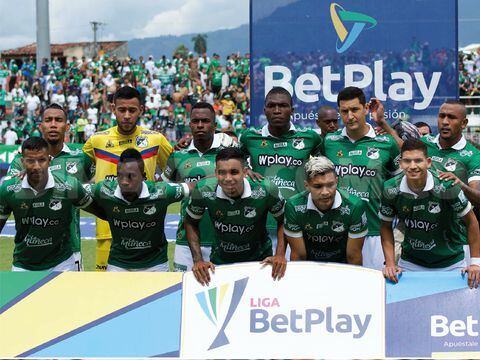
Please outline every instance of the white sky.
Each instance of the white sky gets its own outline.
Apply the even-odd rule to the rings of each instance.
[[[100,41],[113,40],[129,40],[135,38],[153,37],[163,35],[178,35],[190,33],[198,33],[224,29],[234,28],[249,22],[249,0],[104,0],[50,0],[50,39],[52,43],[58,43],[84,41],[93,41],[93,32],[89,21],[98,21],[106,24],[98,33]],[[36,35],[36,0],[0,0],[0,49],[7,49],[26,45],[35,41]]]

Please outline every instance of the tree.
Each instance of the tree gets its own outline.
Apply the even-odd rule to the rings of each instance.
[[[194,50],[197,54],[201,55],[207,51],[207,35],[205,34],[198,34],[192,38],[192,42],[194,43]]]
[[[188,56],[189,50],[184,44],[180,44],[174,51],[173,55],[175,56],[180,55],[180,57],[186,59]]]

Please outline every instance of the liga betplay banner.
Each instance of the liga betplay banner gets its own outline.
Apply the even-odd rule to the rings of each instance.
[[[318,108],[323,105],[336,106],[337,92],[348,85],[363,88],[368,99],[375,97],[385,103],[387,120],[402,118],[414,122],[422,120],[434,125],[439,105],[447,98],[456,98],[458,89],[457,56],[457,0],[251,0],[251,7],[252,99],[252,125],[262,125],[266,120],[263,114],[264,97],[273,86],[282,86],[289,90],[293,97],[295,109],[294,123],[304,126],[311,126],[316,118]]]
[[[278,281],[271,280],[271,268],[252,263],[240,264],[218,268],[208,288],[201,286],[195,279],[192,273],[185,273],[183,283],[182,341],[181,357],[189,359],[222,358],[368,358],[384,358],[384,336],[384,280],[381,272],[364,268],[336,264],[302,263],[289,263],[285,277]]]

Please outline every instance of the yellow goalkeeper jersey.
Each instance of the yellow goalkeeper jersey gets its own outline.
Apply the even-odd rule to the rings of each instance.
[[[157,165],[164,170],[168,158],[172,151],[172,147],[165,137],[160,133],[137,126],[135,132],[130,135],[123,135],[119,133],[117,125],[105,131],[99,132],[90,137],[84,145],[83,150],[92,160],[96,164],[95,183],[107,179],[114,179],[117,174],[117,164],[121,154],[125,149],[134,148],[138,150],[141,154],[145,164],[145,171],[148,180],[155,180],[154,176]]]

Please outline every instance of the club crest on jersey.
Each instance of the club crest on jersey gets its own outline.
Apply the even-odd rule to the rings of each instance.
[[[70,174],[76,174],[78,172],[77,163],[75,162],[66,162],[66,171]]]
[[[255,208],[246,206],[245,208],[244,206],[244,216],[247,218],[254,218],[256,216],[256,212]]]
[[[156,213],[156,209],[155,205],[145,205],[143,209],[143,213],[146,215],[152,215]]]
[[[144,148],[148,146],[148,141],[147,137],[141,136],[137,136],[136,139],[136,147],[143,148]]]
[[[343,223],[342,222],[334,221],[333,222],[331,229],[335,232],[343,232],[345,229],[345,227]]]
[[[457,162],[453,159],[449,158],[445,164],[444,166],[447,171],[454,172],[456,170]]]
[[[292,144],[295,149],[300,150],[304,149],[305,147],[304,139],[302,138],[298,139],[294,139]]]
[[[368,148],[367,155],[367,157],[374,160],[379,159],[380,156],[379,149],[375,148]]]
[[[108,140],[105,146],[107,148],[111,148],[115,146],[113,142],[110,140]]]
[[[440,204],[436,202],[429,202],[428,207],[428,211],[431,213],[436,214],[441,212]]]
[[[62,209],[62,204],[61,200],[57,199],[52,199],[51,201],[50,199],[49,208],[52,210],[57,211]]]

